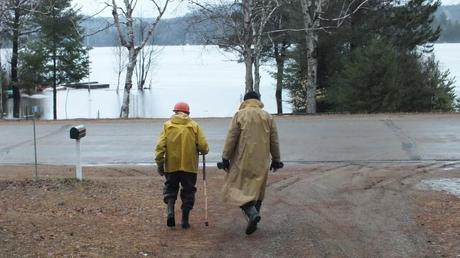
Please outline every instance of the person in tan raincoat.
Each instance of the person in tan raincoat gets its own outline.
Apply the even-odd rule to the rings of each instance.
[[[222,163],[217,164],[227,172],[225,179],[223,190],[223,196],[224,202],[241,207],[249,219],[248,225],[246,229],[246,234],[252,234],[257,228],[257,224],[260,220],[259,212],[264,197],[269,168],[275,170],[283,167],[283,163],[281,162],[277,128],[276,124],[272,116],[267,112],[262,109],[264,105],[260,100],[259,94],[255,92],[247,92],[244,97],[244,101],[240,106],[239,110],[233,117],[230,128],[227,135],[222,156]],[[270,165],[270,157],[272,161]]]
[[[181,186],[180,195],[182,202],[182,228],[186,229],[190,227],[189,220],[189,214],[194,205],[195,199],[198,164],[198,159],[199,153],[203,154],[207,154],[209,150],[208,144],[203,131],[198,124],[189,117],[189,104],[180,102],[175,105],[174,110],[175,114],[163,125],[163,129],[157,143],[155,152],[155,160],[157,164],[158,173],[166,178],[164,189],[164,201],[167,205],[167,226],[171,227],[175,227],[174,208],[175,203],[179,190],[179,183]]]

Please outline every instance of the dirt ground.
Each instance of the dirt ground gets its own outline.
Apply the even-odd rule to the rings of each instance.
[[[34,166],[0,166],[0,257],[460,257],[460,198],[441,191],[422,190],[417,186],[422,180],[437,178],[460,178],[460,162],[422,162],[418,163],[367,163],[363,164],[343,163],[329,163],[300,165],[288,164],[285,169],[270,174],[266,196],[261,213],[262,219],[256,232],[248,237],[243,233],[247,222],[239,208],[228,207],[221,203],[220,193],[224,177],[224,173],[211,167],[207,169],[209,227],[204,226],[204,204],[202,179],[198,182],[197,201],[191,215],[191,229],[183,230],[179,227],[172,229],[166,227],[165,208],[161,198],[163,178],[158,177],[151,166],[84,167],[85,180],[81,182],[74,179],[74,168],[62,166],[39,166],[39,180],[33,180]],[[181,212],[176,208],[176,221]]]

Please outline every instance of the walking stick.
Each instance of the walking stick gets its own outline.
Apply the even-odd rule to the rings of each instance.
[[[208,206],[207,193],[206,176],[206,167],[205,154],[202,155],[203,165],[203,179],[204,191],[205,209],[205,226],[208,226]]]

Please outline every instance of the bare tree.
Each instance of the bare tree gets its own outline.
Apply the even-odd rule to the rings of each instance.
[[[302,9],[303,19],[305,31],[306,57],[307,61],[307,74],[305,79],[303,82],[307,94],[306,98],[307,108],[307,113],[316,113],[316,100],[317,78],[317,73],[318,61],[317,57],[318,41],[318,34],[316,30],[320,27],[320,19],[319,19],[323,5],[326,2],[323,0],[300,0]]]
[[[111,4],[107,3],[112,6],[112,13],[119,37],[120,42],[128,51],[128,62],[126,70],[125,85],[124,90],[123,101],[119,117],[128,118],[129,114],[130,92],[132,85],[132,79],[138,56],[139,53],[142,49],[152,38],[156,28],[166,10],[170,0],[159,1],[155,0],[150,0],[154,5],[157,12],[158,12],[157,16],[150,25],[142,41],[136,44],[136,37],[134,27],[134,20],[133,13],[137,4],[137,0],[123,0],[124,7],[118,7],[116,0],[112,0]],[[121,15],[122,21],[120,18]]]
[[[156,54],[158,53],[153,45],[150,45],[143,48],[139,54],[138,60],[138,64],[135,71],[137,81],[138,89],[142,91],[146,88],[145,84],[146,84],[147,79],[152,67]]]
[[[277,0],[256,0],[252,14],[251,23],[253,35],[253,52],[254,78],[254,91],[259,93],[260,85],[260,68],[262,55],[263,41],[263,37],[266,36],[265,31],[267,24],[270,20],[275,12],[281,5]]]
[[[138,90],[143,91],[145,87],[146,81],[152,66],[154,60],[157,53],[156,49],[151,41],[152,44],[147,45],[139,52],[138,59],[138,64],[135,70],[135,74],[137,81]],[[141,17],[139,28],[139,32],[141,39],[139,40],[144,40],[144,35],[142,32],[146,30],[147,25]]]
[[[276,65],[276,87],[275,96],[277,104],[277,114],[283,114],[282,99],[282,93],[284,77],[285,64],[287,57],[288,48],[289,48],[291,44],[288,32],[284,31],[282,32],[272,33],[268,33],[269,38],[271,45],[272,53],[269,54],[275,59]],[[274,30],[280,30],[288,26],[287,21],[288,10],[282,12],[277,12],[274,16],[270,25]]]
[[[115,72],[117,73],[117,88],[116,90],[117,94],[118,94],[121,81],[121,77],[122,73],[126,70],[127,62],[127,56],[124,49],[120,44],[118,38],[117,39],[116,47],[114,49],[114,53],[116,61],[114,65]]]
[[[301,28],[290,28],[280,27],[279,29],[267,28],[267,22],[275,20],[274,13],[284,4],[289,5],[288,1],[262,0],[242,0],[229,4],[220,3],[220,5],[205,4],[201,1],[192,1],[207,18],[216,20],[216,26],[217,36],[211,39],[209,43],[216,44],[225,49],[236,51],[241,55],[246,67],[245,86],[245,91],[254,90],[259,92],[260,77],[259,72],[262,48],[264,44],[264,35],[270,35],[274,33],[293,32],[299,32],[304,33],[306,53],[305,58],[308,64],[307,76],[301,81],[307,93],[307,113],[316,113],[316,98],[318,59],[317,55],[318,47],[318,31],[338,28],[358,10],[363,7],[368,0],[357,0],[343,1],[340,11],[333,19],[327,19],[321,16],[324,6],[331,1],[325,0],[296,0],[300,3],[303,21]],[[278,59],[276,64],[282,69],[282,60],[289,42],[278,42],[274,47]],[[279,110],[281,105],[281,90],[282,74],[277,74],[277,99]],[[327,27],[322,26],[321,21],[327,21],[336,23]],[[235,12],[241,12],[241,16],[235,15]]]
[[[281,5],[281,1],[275,0],[242,0],[229,4],[225,1],[218,3],[203,3],[203,1],[191,1],[201,12],[205,18],[215,23],[215,31],[211,32],[214,36],[205,35],[211,44],[215,44],[224,49],[237,52],[241,56],[245,66],[245,92],[252,91],[260,92],[260,71],[261,55],[266,26],[274,13]]]

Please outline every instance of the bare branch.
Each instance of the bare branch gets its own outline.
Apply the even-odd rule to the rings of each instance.
[[[155,0],[151,0],[155,5],[156,6],[159,13],[155,20],[154,21],[150,26],[150,30],[148,31],[147,35],[144,39],[142,43],[135,49],[138,51],[143,48],[146,44],[151,38],[156,28],[156,27],[164,14],[170,1],[168,0],[165,2],[162,8],[159,5]]]
[[[121,29],[119,17],[118,12],[117,13],[118,8],[115,0],[112,0],[112,15],[114,19],[115,26],[116,26],[120,41],[120,44],[123,46],[128,47],[128,45]]]
[[[362,8],[369,0],[365,0],[359,4],[352,12],[348,12],[346,15],[339,17],[330,19],[322,18],[320,15],[319,19],[323,21],[337,21],[344,20],[350,17]],[[347,10],[348,11],[351,7],[351,6],[354,2],[353,0],[348,7]]]

